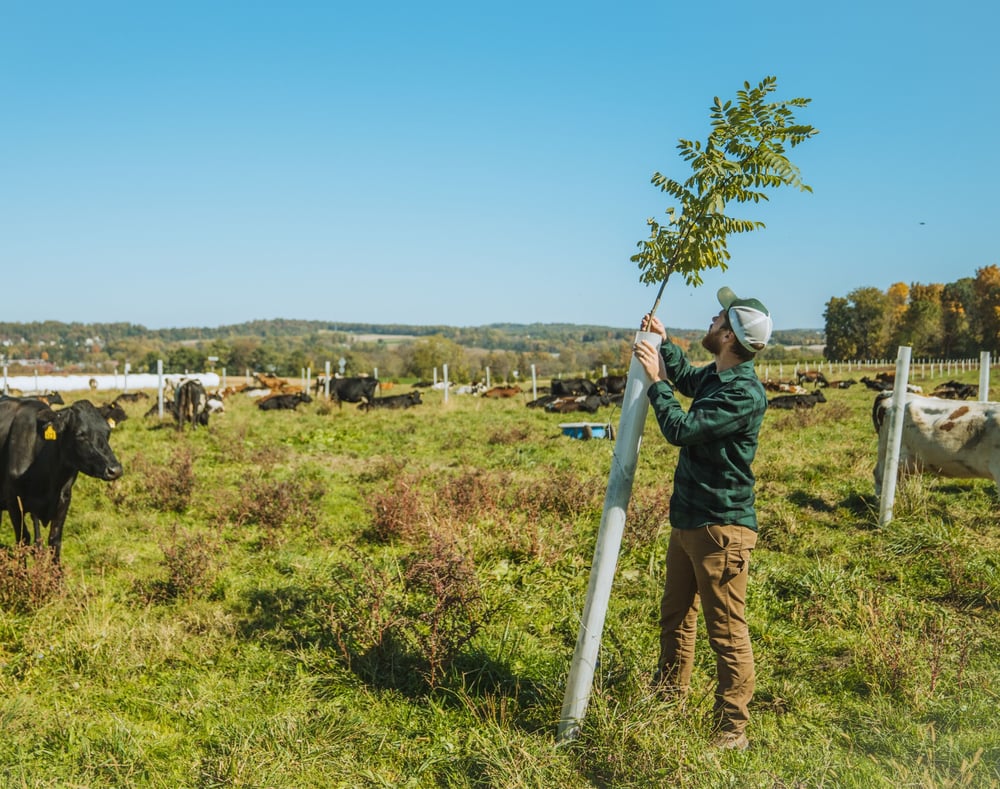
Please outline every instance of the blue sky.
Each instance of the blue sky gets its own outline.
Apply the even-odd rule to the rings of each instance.
[[[777,76],[776,98],[811,97],[798,116],[821,133],[790,153],[814,193],[783,190],[753,211],[732,205],[728,213],[762,219],[767,229],[730,239],[730,270],[706,272],[702,288],[671,280],[657,314],[671,327],[707,328],[721,284],[767,303],[779,328],[822,328],[825,303],[862,286],[953,281],[1000,261],[995,223],[1000,162],[995,34],[1000,25],[998,5],[984,2],[707,3],[649,2],[366,3],[318,2],[12,2],[0,0],[0,264],[3,270],[1,321],[126,321],[150,327],[211,326],[267,318],[472,326],[501,322],[559,322],[634,327],[656,297],[629,258],[669,202],[648,181],[655,170],[682,181],[691,171],[675,151],[678,138],[705,139],[712,97],[732,98],[744,82]]]

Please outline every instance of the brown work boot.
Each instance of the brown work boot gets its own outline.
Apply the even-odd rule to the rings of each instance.
[[[710,748],[714,750],[730,750],[745,751],[749,746],[749,741],[745,733],[741,732],[735,732],[723,731],[718,733],[711,739]]]

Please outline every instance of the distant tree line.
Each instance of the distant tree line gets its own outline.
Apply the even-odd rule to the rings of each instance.
[[[824,312],[826,341],[825,358],[832,361],[887,358],[894,357],[899,346],[910,346],[914,357],[944,359],[975,358],[984,350],[996,354],[1000,346],[1000,267],[991,265],[976,270],[975,277],[967,277],[948,284],[895,283],[884,292],[872,287],[854,289],[845,298],[835,297],[828,301]]]
[[[636,329],[574,324],[495,324],[478,327],[391,325],[274,319],[217,327],[154,329],[127,323],[0,323],[0,359],[15,372],[34,369],[70,372],[96,372],[123,371],[127,362],[133,372],[155,372],[160,359],[167,373],[226,369],[231,376],[248,370],[268,372],[284,376],[298,376],[304,368],[321,373],[329,361],[336,372],[342,358],[346,374],[367,373],[377,368],[381,377],[429,379],[447,363],[451,380],[469,381],[483,378],[487,367],[495,380],[512,380],[516,371],[525,381],[533,364],[541,377],[627,371],[630,359],[630,347]],[[798,329],[775,333],[775,344],[765,352],[769,358],[783,359],[790,353],[780,344],[823,345],[822,331],[815,329]],[[695,359],[710,358],[699,343],[703,330],[670,330]]]

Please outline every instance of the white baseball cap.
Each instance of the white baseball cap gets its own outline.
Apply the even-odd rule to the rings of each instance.
[[[768,344],[773,328],[773,323],[767,308],[756,298],[739,299],[730,287],[723,287],[717,292],[717,297],[722,307],[726,310],[729,321],[740,344],[748,350],[755,353],[761,351]]]

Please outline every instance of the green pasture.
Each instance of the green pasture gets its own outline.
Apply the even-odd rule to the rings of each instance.
[[[111,436],[126,475],[114,484],[80,477],[65,529],[61,577],[43,558],[14,551],[8,518],[0,529],[5,565],[0,571],[0,779],[3,787],[561,787],[971,787],[1000,785],[1000,517],[993,483],[920,477],[900,481],[892,523],[880,529],[871,476],[877,447],[869,415],[874,393],[861,386],[825,392],[828,402],[799,412],[770,411],[765,421],[757,463],[760,539],[752,562],[748,610],[759,668],[748,752],[707,752],[715,661],[701,629],[693,694],[684,707],[660,701],[650,690],[675,453],[648,417],[593,692],[580,739],[559,745],[555,734],[615,444],[608,439],[577,440],[561,434],[560,421],[618,422],[617,409],[562,416],[524,407],[528,397],[499,401],[429,392],[413,410],[366,412],[316,401],[293,412],[263,412],[237,394],[208,427],[182,433],[142,416],[150,402],[126,406],[130,416]]]

